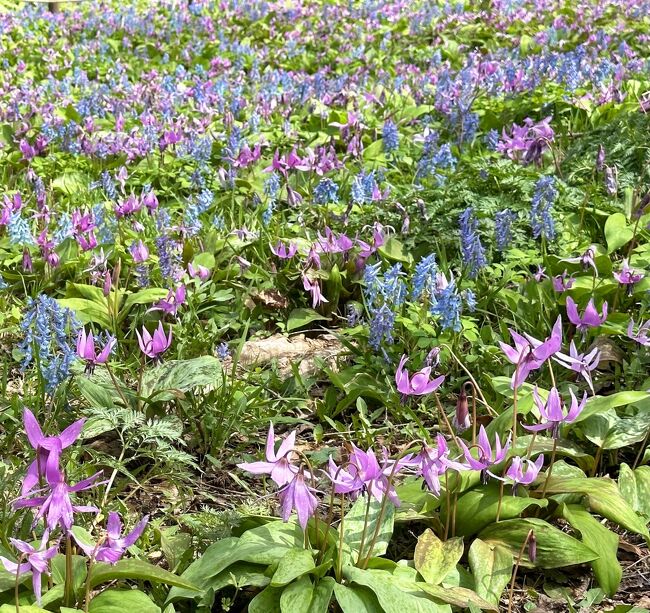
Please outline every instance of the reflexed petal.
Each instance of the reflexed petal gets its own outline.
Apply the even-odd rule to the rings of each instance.
[[[139,539],[147,525],[149,517],[148,514],[140,520],[140,521],[128,535],[124,537],[122,543],[124,547],[130,547]]]
[[[25,431],[28,439],[33,448],[37,449],[42,442],[44,438],[41,428],[33,413],[29,409],[25,409],[23,415]]]

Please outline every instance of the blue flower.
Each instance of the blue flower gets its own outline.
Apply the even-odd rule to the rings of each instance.
[[[416,300],[426,293],[430,295],[435,291],[436,274],[438,270],[434,253],[422,258],[416,266],[412,279],[411,299]]]
[[[452,282],[436,296],[436,300],[430,309],[431,313],[439,318],[441,326],[443,330],[451,329],[457,332],[461,331],[461,322],[460,317],[462,309],[462,304],[461,297],[457,294],[454,281]]]
[[[330,203],[338,203],[338,192],[339,186],[332,180],[328,178],[323,178],[314,189],[313,196],[315,204],[324,205]]]
[[[549,175],[540,177],[536,184],[531,206],[530,219],[533,236],[536,238],[543,236],[551,242],[555,236],[555,231],[554,222],[551,214],[553,205],[557,197],[558,193],[555,187],[555,177]]]
[[[459,221],[460,225],[460,232],[461,250],[463,262],[469,268],[469,278],[475,278],[480,268],[484,267],[487,263],[484,250],[478,234],[478,223],[473,213],[473,209],[469,206],[460,217]]]
[[[499,251],[505,251],[508,247],[512,239],[512,234],[511,229],[512,223],[516,218],[515,214],[510,209],[504,209],[504,210],[497,212],[495,216],[495,236],[496,246]]]
[[[28,223],[21,215],[19,210],[18,212],[12,214],[7,225],[7,231],[10,243],[23,246],[28,245],[35,245],[36,243]]]
[[[389,154],[398,149],[399,145],[399,135],[397,127],[391,119],[385,121],[382,131],[383,147],[384,151]]]

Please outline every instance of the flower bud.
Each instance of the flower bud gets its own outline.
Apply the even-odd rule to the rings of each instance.
[[[537,554],[537,545],[536,538],[532,529],[530,535],[528,539],[528,556],[531,562],[534,563],[536,562]]]
[[[453,426],[459,434],[465,431],[471,426],[471,422],[469,412],[468,400],[464,388],[462,388],[457,400],[456,411],[452,421]]]

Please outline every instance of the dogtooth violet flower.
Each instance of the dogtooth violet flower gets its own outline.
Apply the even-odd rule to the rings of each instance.
[[[584,408],[587,400],[587,392],[579,403],[572,390],[570,390],[571,400],[571,405],[565,416],[563,402],[556,387],[551,388],[546,402],[542,401],[536,385],[533,391],[533,396],[534,402],[541,415],[543,422],[538,424],[522,426],[527,430],[534,432],[539,432],[545,430],[551,430],[551,434],[553,438],[559,438],[561,424],[568,424],[573,422],[577,418]]]
[[[577,329],[584,334],[591,327],[598,327],[607,320],[608,306],[607,301],[603,302],[601,315],[599,314],[595,306],[593,299],[590,299],[582,315],[579,314],[576,302],[569,296],[566,302],[567,315],[571,323],[576,325]]]
[[[432,368],[428,366],[410,376],[407,370],[403,369],[408,358],[405,354],[401,359],[395,374],[395,380],[398,391],[404,396],[421,395],[426,395],[436,390],[443,382],[446,376],[442,375],[434,379],[430,380],[430,375]]]
[[[166,314],[176,315],[179,309],[186,301],[186,290],[185,285],[182,284],[174,290],[169,289],[167,296],[156,303],[148,310],[153,311],[159,310]]]
[[[23,416],[25,431],[29,442],[36,452],[36,458],[29,467],[23,480],[21,495],[25,495],[33,489],[45,475],[47,461],[49,460],[53,466],[58,466],[60,455],[63,449],[71,446],[78,438],[86,419],[81,419],[71,424],[58,435],[46,437],[33,413],[29,409],[25,409]]]
[[[525,380],[530,372],[541,367],[544,363],[548,359],[560,350],[562,341],[562,326],[561,317],[558,317],[553,327],[550,337],[543,341],[526,334],[522,336],[510,328],[510,334],[515,343],[515,347],[511,347],[504,342],[500,342],[501,348],[509,361],[516,365],[511,384],[512,388],[518,388]]]
[[[624,258],[621,270],[620,272],[614,272],[613,275],[620,284],[626,286],[629,294],[632,293],[634,285],[639,282],[644,278],[644,274],[629,267],[628,260]]]
[[[19,558],[27,560],[24,562],[16,563],[9,560],[3,556],[0,556],[0,560],[7,571],[12,574],[18,577],[28,572],[32,572],[32,580],[33,590],[39,607],[41,603],[42,587],[42,574],[49,575],[49,561],[57,554],[58,548],[58,542],[48,548],[47,546],[49,535],[48,530],[44,532],[39,549],[24,541],[12,538],[9,539],[12,545],[22,554]]]
[[[588,384],[593,394],[594,392],[591,371],[596,369],[600,360],[600,352],[597,347],[588,353],[584,354],[578,352],[573,339],[570,345],[570,350],[569,355],[559,352],[555,355],[553,359],[564,367],[576,372],[583,377]]]
[[[96,352],[95,341],[92,331],[87,335],[83,327],[79,333],[76,346],[77,356],[86,362],[86,371],[91,374],[97,364],[104,364],[107,360],[117,341],[110,336],[98,355]]]
[[[635,334],[634,331],[635,323],[633,319],[628,323],[627,332],[627,336],[631,339],[644,346],[650,346],[650,320],[647,321],[639,325],[638,331]]]
[[[441,434],[438,433],[436,446],[423,445],[419,453],[408,461],[408,465],[416,468],[416,476],[422,476],[430,491],[439,496],[440,494],[440,476],[444,474],[449,467],[459,471],[469,469],[466,465],[449,459],[450,452],[445,439]]]
[[[291,242],[288,246],[280,241],[274,246],[271,245],[270,248],[271,252],[277,257],[281,259],[290,259],[297,253],[298,247],[296,243]]]
[[[142,334],[136,329],[136,333],[141,351],[147,356],[153,359],[157,358],[168,349],[172,341],[172,331],[170,326],[168,335],[166,338],[162,323],[160,321],[158,327],[154,332],[152,336],[144,326]]]
[[[88,557],[100,562],[105,562],[111,564],[115,564],[121,559],[127,548],[133,545],[141,536],[148,522],[148,515],[142,518],[129,534],[122,536],[122,524],[119,514],[115,512],[110,512],[107,520],[106,535],[105,539],[96,545],[91,543],[83,542],[73,534],[74,538],[81,549],[85,552]]]
[[[300,468],[293,477],[290,482],[286,484],[279,494],[281,506],[281,513],[283,521],[287,522],[292,512],[295,508],[299,524],[304,530],[310,517],[313,516],[318,505],[318,499],[313,493],[315,490],[308,485],[305,480],[305,473],[304,469]]]
[[[470,450],[462,439],[458,439],[458,443],[462,450],[469,467],[473,470],[481,470],[483,482],[487,481],[487,469],[491,466],[499,464],[505,459],[511,444],[511,435],[502,446],[499,436],[495,434],[495,448],[493,449],[484,426],[481,425],[476,445],[477,457],[473,456]]]
[[[489,474],[502,481],[507,482],[511,482],[513,486],[512,493],[515,496],[518,485],[529,485],[535,481],[543,465],[544,457],[541,453],[535,462],[516,456],[512,460],[503,477],[500,477],[491,473]]]
[[[268,474],[275,483],[281,487],[287,485],[294,477],[298,472],[299,468],[291,463],[292,450],[294,449],[296,436],[296,431],[292,431],[281,443],[276,453],[275,450],[275,437],[273,424],[271,423],[268,430],[265,452],[265,461],[237,464],[238,468],[254,474]]]

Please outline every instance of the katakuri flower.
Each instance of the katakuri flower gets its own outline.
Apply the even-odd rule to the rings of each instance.
[[[294,508],[298,518],[298,522],[303,530],[306,528],[309,518],[313,516],[318,506],[318,499],[313,493],[315,490],[308,485],[305,480],[305,471],[301,468],[296,473],[288,484],[280,491],[279,496],[281,504],[281,513],[283,521],[287,522]]]
[[[628,294],[632,293],[634,285],[639,282],[644,278],[644,274],[629,267],[628,260],[624,258],[621,270],[620,272],[614,272],[613,275],[620,284],[627,287]]]
[[[516,456],[512,460],[503,477],[491,474],[496,478],[505,482],[511,482],[513,486],[512,492],[513,496],[516,495],[516,490],[519,485],[529,485],[535,481],[543,465],[544,457],[541,453],[535,462]]]
[[[650,346],[650,320],[647,321],[639,325],[639,327],[636,333],[634,333],[635,322],[632,318],[628,324],[627,331],[627,336],[631,339],[644,346]]]
[[[136,333],[141,351],[147,356],[153,359],[157,358],[168,349],[172,341],[172,331],[170,326],[168,337],[165,336],[165,333],[161,322],[160,321],[158,327],[154,332],[152,336],[144,326],[142,334],[136,329]]]
[[[527,431],[538,432],[545,430],[551,430],[552,437],[556,439],[560,437],[560,425],[572,423],[577,418],[584,408],[587,400],[587,392],[579,403],[572,390],[570,390],[571,402],[571,406],[565,415],[564,410],[564,406],[557,388],[553,387],[550,391],[546,402],[542,401],[536,385],[533,391],[533,398],[536,406],[540,413],[543,422],[538,424],[530,425],[522,425]]]
[[[442,375],[430,381],[431,367],[427,366],[409,377],[409,372],[403,368],[408,358],[405,354],[401,359],[395,374],[395,380],[398,391],[405,397],[415,395],[419,396],[428,394],[436,390],[443,382],[446,376]]]
[[[84,542],[72,534],[80,548],[91,558],[98,562],[105,562],[111,564],[115,564],[121,559],[127,548],[133,545],[141,536],[148,522],[148,515],[142,518],[129,534],[122,536],[122,524],[119,514],[115,512],[110,512],[108,516],[106,534],[106,538],[96,545]]]
[[[493,449],[484,426],[481,424],[477,443],[475,447],[477,451],[477,457],[473,456],[470,450],[462,439],[458,439],[458,443],[462,449],[466,460],[471,469],[481,471],[483,482],[487,482],[487,469],[492,466],[501,463],[505,458],[511,445],[511,435],[502,446],[499,436],[495,434],[495,448]]]
[[[445,439],[441,434],[437,434],[437,447],[432,447],[428,445],[424,445],[418,454],[411,460],[407,464],[416,468],[416,476],[422,476],[429,490],[439,497],[440,493],[440,477],[450,468],[460,471],[469,469],[466,465],[449,459],[450,451]]]
[[[608,306],[607,301],[603,302],[601,315],[599,314],[595,306],[593,299],[590,299],[585,310],[581,316],[578,312],[577,305],[573,299],[569,295],[566,302],[567,315],[571,323],[573,323],[583,335],[591,327],[598,327],[607,320]]]
[[[109,336],[107,341],[99,354],[96,353],[95,340],[91,331],[87,336],[83,327],[79,333],[76,346],[77,356],[86,362],[86,373],[92,373],[96,365],[106,363],[110,354],[117,342],[115,338]]]
[[[569,355],[559,352],[555,355],[553,359],[566,368],[576,372],[583,377],[588,384],[593,394],[594,392],[591,371],[596,369],[600,360],[600,352],[597,347],[588,353],[584,354],[578,352],[573,339],[570,345],[570,351]]]

